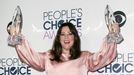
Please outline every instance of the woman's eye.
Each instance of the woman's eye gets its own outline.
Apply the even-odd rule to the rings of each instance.
[[[74,35],[71,33],[66,33],[68,34],[62,33],[61,32],[60,36],[67,36]]]
[[[62,33],[59,35],[63,36],[66,35]]]
[[[69,35],[74,35],[71,33],[69,33]]]

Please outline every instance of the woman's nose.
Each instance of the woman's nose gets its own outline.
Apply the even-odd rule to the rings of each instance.
[[[65,38],[68,38],[69,36],[69,34],[65,34]]]

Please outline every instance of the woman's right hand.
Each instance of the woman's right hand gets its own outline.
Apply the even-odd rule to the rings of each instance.
[[[19,26],[17,24],[16,26],[11,23],[7,26],[7,33],[8,31],[9,35],[14,36],[15,35],[19,35]]]
[[[17,28],[14,24],[13,26],[10,22],[10,25],[7,26],[7,32],[9,33],[8,40],[8,45],[15,47],[13,46],[18,45],[22,43],[23,35],[22,34],[17,32]]]

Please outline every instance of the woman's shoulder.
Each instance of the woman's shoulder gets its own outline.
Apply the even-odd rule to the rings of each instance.
[[[46,56],[51,59],[52,58],[53,58],[52,54],[51,53],[52,50],[48,50],[47,52],[46,50]]]

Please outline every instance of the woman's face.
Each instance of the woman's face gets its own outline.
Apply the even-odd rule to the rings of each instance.
[[[66,26],[62,28],[60,36],[60,42],[62,46],[62,50],[70,50],[71,46],[72,47],[74,43],[74,36],[70,30],[68,26]]]

